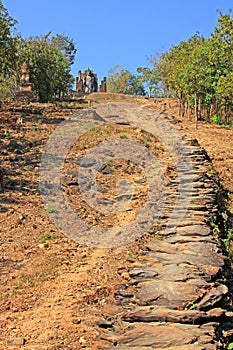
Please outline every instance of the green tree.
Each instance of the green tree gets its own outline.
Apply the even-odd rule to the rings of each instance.
[[[232,32],[233,24],[233,17],[229,14],[224,14],[220,13],[217,26],[215,27],[210,39],[211,45],[211,49],[210,56],[211,64],[215,72],[215,81],[214,86],[216,94],[216,102],[215,104],[216,108],[215,112],[220,115],[219,120],[225,119],[225,122],[229,124],[232,122],[233,104],[233,88],[232,90],[233,82],[233,30]]]
[[[214,120],[223,121],[228,124],[232,123],[233,107],[233,32],[233,17],[229,14],[220,14],[217,25],[209,38],[205,38],[197,34],[192,37],[188,40],[182,42],[178,45],[173,47],[166,53],[161,56],[158,66],[163,87],[174,97],[179,100],[180,114],[183,115],[187,110],[190,115],[190,109],[194,109],[196,119],[203,118],[209,121],[214,117]]]
[[[146,67],[138,67],[137,70],[139,83],[142,85],[145,85],[148,90],[148,93],[149,97],[156,96],[158,96],[160,93],[160,89],[159,85],[160,79],[159,73],[155,66],[153,69]]]
[[[71,66],[70,61],[66,56],[49,38],[50,33],[49,33],[41,38],[31,38],[22,41],[21,50],[21,61],[27,61],[31,69],[31,82],[32,82],[34,91],[38,94],[40,102],[45,102],[52,101],[56,96],[60,98],[71,90],[74,79],[70,73]]]
[[[138,95],[145,96],[146,94],[146,92],[141,80],[139,76],[135,75],[131,75],[131,76],[128,81],[128,88],[127,93],[133,95]]]
[[[113,68],[109,70],[109,76],[107,79],[107,89],[109,92],[113,92],[126,94],[139,95],[144,95],[145,91],[143,86],[138,76],[134,75],[129,71],[124,69],[118,64],[113,67]]]
[[[17,22],[10,16],[7,10],[3,5],[1,0],[0,1],[0,103],[12,95],[16,87],[17,81],[17,72],[18,58],[17,54],[18,44],[18,37],[15,33],[15,27]]]
[[[118,64],[111,68],[108,73],[109,75],[107,79],[107,89],[109,92],[124,93],[126,94],[128,92],[129,80],[131,79],[132,75],[129,71],[124,69]]]
[[[67,36],[58,34],[51,38],[51,43],[61,52],[62,52],[67,59],[70,65],[71,65],[74,63],[76,52],[77,54],[77,49],[73,40]]]

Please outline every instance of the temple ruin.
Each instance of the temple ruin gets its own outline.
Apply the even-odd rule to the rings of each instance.
[[[38,98],[37,94],[33,91],[33,84],[32,84],[30,79],[31,73],[29,65],[26,61],[22,64],[21,71],[21,76],[20,76],[18,89],[15,93],[13,97],[13,101],[15,101],[19,103],[24,103],[37,102]]]
[[[21,75],[19,89],[21,91],[32,91],[32,83],[30,81],[30,68],[27,62],[24,62],[21,69]]]
[[[98,79],[97,74],[95,74],[89,67],[88,69],[83,72],[83,74],[79,69],[78,75],[76,79],[76,93],[87,93],[98,92]],[[106,84],[106,78],[104,78],[101,82],[99,89],[100,92],[105,92],[107,91]]]
[[[100,92],[107,92],[107,79],[105,76],[101,82],[99,89]]]
[[[78,73],[78,75],[76,79],[76,92],[78,93],[82,92],[87,93],[97,92],[98,90],[98,79],[97,74],[96,74],[91,70],[88,67],[88,69],[84,71],[84,73],[83,74],[80,70]]]

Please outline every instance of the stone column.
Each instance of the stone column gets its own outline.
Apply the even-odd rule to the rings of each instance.
[[[101,92],[107,92],[107,79],[105,76],[101,82],[99,90]]]

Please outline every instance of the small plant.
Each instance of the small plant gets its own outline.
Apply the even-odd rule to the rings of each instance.
[[[111,161],[107,161],[103,163],[106,165],[111,166],[112,165]]]
[[[223,242],[225,246],[226,250],[228,254],[232,255],[231,246],[231,244],[233,236],[233,229],[229,229],[227,230],[227,234],[226,238],[223,239]]]
[[[210,121],[211,119],[211,123],[221,125],[222,124],[222,120],[220,115],[216,113],[216,115],[215,113],[212,117],[211,115]]]
[[[132,259],[133,257],[133,253],[132,252],[128,252],[128,259]]]
[[[232,342],[227,345],[227,350],[232,350],[233,348],[233,343]]]
[[[40,236],[40,243],[46,243],[46,241],[58,239],[60,236],[56,234],[52,235],[50,233],[46,233],[46,234]]]
[[[189,302],[188,305],[188,309],[191,310],[196,310],[197,308],[197,303],[191,302]]]
[[[127,135],[123,134],[121,134],[120,137],[122,139],[127,139],[128,138]]]
[[[219,222],[218,224],[216,216],[213,216],[210,221],[210,226],[212,227],[213,231],[215,234],[219,235],[220,231]]]
[[[51,241],[59,238],[60,236],[56,234],[52,235],[50,233],[46,233],[46,234],[40,236],[40,239],[39,237],[40,242],[39,247],[42,248],[49,248],[51,243],[50,243]]]
[[[53,205],[48,205],[47,210],[48,213],[57,213],[58,211],[58,209]]]
[[[82,142],[79,147],[80,151],[87,149],[86,148],[86,146],[84,142]]]

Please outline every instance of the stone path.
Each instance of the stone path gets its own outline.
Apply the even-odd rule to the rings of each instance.
[[[223,303],[229,296],[229,292],[222,276],[225,263],[225,259],[218,242],[214,237],[210,224],[211,217],[216,213],[216,188],[208,174],[209,164],[205,154],[194,140],[186,139],[180,135],[185,144],[183,150],[179,150],[177,155],[174,150],[172,156],[177,158],[177,177],[167,185],[166,194],[163,205],[163,210],[150,235],[143,243],[141,252],[132,262],[124,283],[115,286],[115,298],[119,308],[117,313],[99,323],[101,334],[100,338],[103,343],[98,348],[125,350],[163,349],[174,350],[211,350],[223,348],[218,333],[220,323],[227,320],[228,313],[222,307]],[[108,122],[113,121],[132,125],[151,129],[153,132],[153,122],[157,130],[161,125],[162,138],[166,139],[167,148],[174,140],[174,130],[170,123],[164,117],[144,108],[123,104],[109,104],[95,108],[98,114]],[[179,159],[179,151],[182,155],[183,161]]]

